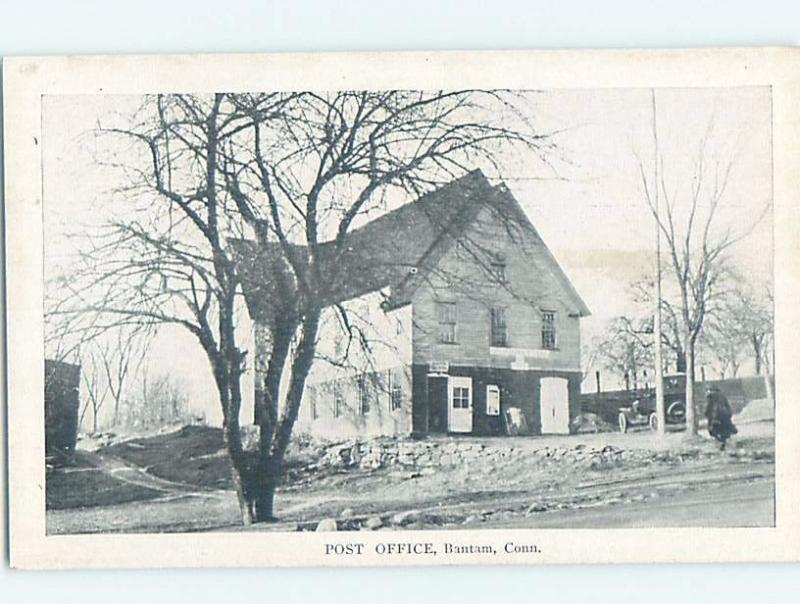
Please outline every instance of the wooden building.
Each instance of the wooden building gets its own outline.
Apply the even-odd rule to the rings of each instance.
[[[481,172],[476,170],[422,197],[375,218],[349,233],[345,251],[326,266],[326,243],[317,250],[322,269],[341,276],[327,294],[317,362],[311,370],[298,422],[300,429],[324,435],[438,433],[494,435],[513,433],[567,433],[580,404],[580,319],[590,312],[506,185],[492,185]],[[256,341],[270,337],[263,318],[266,283],[257,263],[269,260],[256,257],[244,241],[239,243],[245,297],[256,328]]]

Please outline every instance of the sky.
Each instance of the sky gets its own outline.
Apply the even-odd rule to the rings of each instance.
[[[503,157],[503,178],[593,313],[582,321],[582,339],[587,343],[600,334],[611,318],[632,311],[626,285],[654,266],[655,224],[643,194],[639,160],[648,176],[654,169],[653,107],[650,89],[548,90],[530,93],[534,123],[545,132],[556,132],[555,172],[525,156],[508,154]],[[678,215],[689,192],[692,174],[704,139],[707,179],[733,161],[730,179],[719,213],[718,228],[736,233],[753,230],[731,250],[734,265],[757,286],[772,279],[772,220],[769,212],[752,228],[772,199],[771,162],[771,104],[769,87],[719,89],[662,89],[654,92],[661,168],[667,192],[675,198]],[[66,234],[102,220],[109,190],[117,184],[118,173],[98,165],[96,155],[102,152],[92,133],[99,120],[106,126],[139,105],[139,97],[100,95],[44,97],[43,153],[46,277],[69,270],[71,242]],[[186,387],[192,407],[214,421],[219,419],[218,404],[207,360],[192,337],[175,327],[162,330],[151,348],[151,365],[175,374]]]

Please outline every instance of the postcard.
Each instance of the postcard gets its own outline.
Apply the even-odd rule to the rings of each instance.
[[[791,48],[734,49],[41,57],[4,60],[10,559],[16,568],[209,567],[768,561],[800,559],[800,407],[795,404],[800,250],[799,226],[800,54]]]

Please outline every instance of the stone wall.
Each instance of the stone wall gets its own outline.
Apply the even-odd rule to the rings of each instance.
[[[374,470],[385,468],[395,468],[418,472],[422,475],[434,474],[438,469],[468,466],[478,464],[490,464],[534,455],[543,462],[563,463],[567,466],[582,466],[591,470],[602,470],[621,465],[632,457],[640,457],[646,453],[609,446],[597,449],[580,444],[571,446],[531,448],[530,443],[520,447],[504,440],[494,440],[488,444],[478,442],[450,440],[426,440],[386,439],[357,440],[318,446],[317,455],[317,466]]]

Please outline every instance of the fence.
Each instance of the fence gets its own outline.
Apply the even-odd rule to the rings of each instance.
[[[704,383],[700,382],[695,383],[696,400],[700,411],[704,410],[705,400],[704,387],[717,387],[728,398],[734,414],[739,413],[746,404],[753,400],[767,398],[766,387],[763,376],[752,376],[754,377],[733,378],[718,380],[708,380]],[[642,389],[620,390],[581,394],[581,407],[583,412],[594,413],[601,417],[606,422],[616,424],[618,412],[621,407],[629,406],[634,400],[647,396],[652,396],[653,389]],[[773,386],[774,392],[774,376],[772,376]]]

